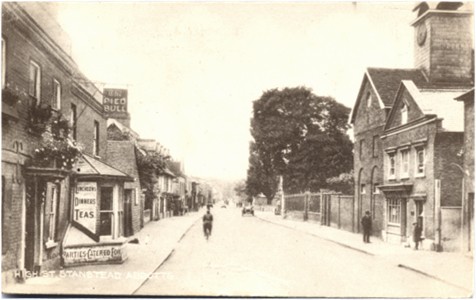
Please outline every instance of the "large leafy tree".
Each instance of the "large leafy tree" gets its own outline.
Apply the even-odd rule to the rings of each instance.
[[[352,143],[346,133],[348,128],[347,121],[350,109],[337,102],[333,98],[316,96],[309,88],[303,87],[266,90],[261,97],[253,103],[253,117],[251,121],[251,133],[254,141],[250,146],[250,161],[247,182],[247,190],[250,195],[255,195],[261,192],[271,200],[277,190],[277,175],[284,175],[284,190],[288,193],[302,192],[306,190],[316,191],[321,188],[327,188],[326,179],[350,171],[352,167]]]

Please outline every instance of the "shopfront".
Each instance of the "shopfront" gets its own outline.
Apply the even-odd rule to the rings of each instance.
[[[127,257],[126,245],[127,240],[124,234],[124,199],[125,195],[124,188],[124,182],[133,180],[128,175],[90,156],[83,155],[75,167],[76,172],[72,185],[72,225],[68,231],[63,244],[63,260],[64,266],[73,266],[94,263],[122,263]]]

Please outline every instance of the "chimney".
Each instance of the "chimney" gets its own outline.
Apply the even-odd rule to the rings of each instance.
[[[422,2],[415,7],[414,11],[418,11],[418,15],[416,20],[411,24],[414,28],[415,67],[423,69],[431,83],[456,84],[472,84],[472,60],[473,42],[472,9],[469,3],[455,2]]]

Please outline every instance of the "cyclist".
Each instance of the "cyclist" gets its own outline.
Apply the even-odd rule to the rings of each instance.
[[[210,212],[210,209],[208,208],[206,213],[203,217],[203,229],[205,237],[208,239],[209,235],[211,235],[213,222],[213,216]]]

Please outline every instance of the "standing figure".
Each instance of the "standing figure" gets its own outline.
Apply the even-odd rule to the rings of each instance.
[[[422,231],[422,227],[421,222],[418,221],[413,223],[414,228],[413,229],[413,240],[415,244],[415,250],[418,250],[418,247],[422,239],[421,240]]]
[[[207,211],[205,215],[203,217],[203,228],[204,234],[207,240],[208,240],[209,236],[211,235],[213,223],[213,216],[210,212],[210,209],[207,209]]]
[[[363,229],[363,239],[364,243],[370,243],[370,236],[372,229],[372,221],[371,216],[369,211],[366,211],[364,216],[362,217],[361,222]]]

